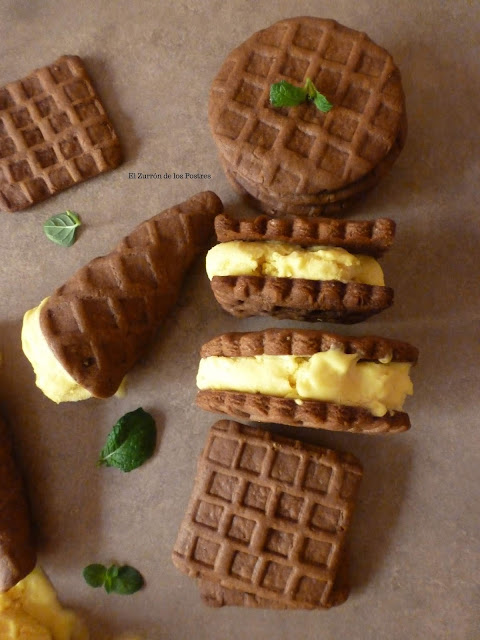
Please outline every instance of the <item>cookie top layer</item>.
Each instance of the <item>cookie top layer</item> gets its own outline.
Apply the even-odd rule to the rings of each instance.
[[[190,502],[173,551],[173,563],[183,572],[193,577],[203,578],[230,589],[236,589],[285,608],[308,608],[329,607],[336,603],[334,585],[344,554],[344,546],[362,473],[361,464],[350,454],[345,454],[274,435],[262,430],[225,420],[216,423],[210,430],[205,448],[198,462],[197,475]]]
[[[221,156],[241,175],[278,196],[290,194],[313,194],[340,189],[368,174],[386,157],[394,145],[405,117],[405,102],[399,70],[388,52],[373,42],[363,33],[347,28],[332,20],[309,17],[299,17],[280,21],[266,29],[258,32],[229,54],[212,84],[209,106],[210,126]],[[270,85],[285,80],[297,86],[303,86],[307,78],[311,79],[319,91],[325,95],[334,106],[328,113],[321,113],[313,103],[306,103],[296,107],[274,108],[269,101]]]
[[[253,332],[234,332],[221,335],[204,344],[201,349],[201,357],[217,356],[238,357],[261,355],[287,355],[310,356],[316,353],[333,349],[339,349],[347,353],[357,353],[361,359],[373,361],[410,362],[416,364],[418,357],[418,349],[406,342],[375,336],[364,336],[360,337],[344,336],[324,331],[301,329],[267,329]]]
[[[349,251],[377,257],[383,254],[393,243],[395,234],[395,221],[388,219],[381,219],[361,221],[329,219],[331,218],[312,219],[296,216],[281,218],[272,218],[266,215],[262,215],[248,219],[233,219],[224,214],[220,214],[215,220],[215,229],[218,242],[226,242],[238,240],[249,241],[276,241],[299,245],[306,247],[320,245],[341,247]]]
[[[101,102],[79,57],[66,55],[59,58],[52,64],[36,70],[26,77],[0,88],[0,211],[20,211],[47,198],[58,192],[118,166],[123,159],[118,138]]]

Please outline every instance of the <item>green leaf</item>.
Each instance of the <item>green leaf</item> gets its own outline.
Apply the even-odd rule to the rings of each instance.
[[[109,434],[105,445],[100,454],[98,464],[118,468],[126,473],[142,465],[153,454],[156,443],[156,431],[155,422],[151,415],[139,407],[137,410],[128,413],[118,420]]]
[[[44,223],[43,228],[46,235],[51,241],[62,246],[69,247],[74,243],[75,239],[76,230],[81,224],[79,217],[73,212],[68,210],[65,212],[50,218]]]
[[[129,595],[134,593],[143,587],[144,583],[144,580],[141,574],[134,568],[127,565],[118,568],[118,572],[112,580],[111,585],[112,591],[118,594],[125,595]]]
[[[313,100],[314,103],[320,111],[325,112],[327,112],[331,110],[333,106],[324,95],[316,91],[316,94]]]
[[[101,587],[104,583],[106,575],[107,570],[105,566],[101,564],[91,564],[84,568],[83,572],[83,576],[88,585],[95,588]]]
[[[114,589],[113,588],[113,583],[116,578],[118,574],[119,568],[117,565],[111,565],[106,571],[104,583],[104,587],[107,593],[111,593]]]
[[[108,594],[115,593],[122,595],[130,595],[142,588],[144,584],[144,580],[141,574],[133,567],[126,565],[122,566],[112,565],[107,569],[103,564],[90,564],[83,571],[83,575],[87,583],[90,586],[95,588],[103,586]]]
[[[317,108],[323,112],[328,112],[333,106],[324,95],[319,92],[310,78],[307,78],[303,87],[297,87],[283,80],[278,83],[272,84],[270,90],[270,100],[273,106],[277,107],[290,106],[296,106],[308,100],[313,101]]]
[[[305,88],[298,87],[291,84],[284,80],[281,81],[271,85],[270,92],[270,100],[272,105],[276,107],[292,106],[296,106],[304,102],[307,96]]]

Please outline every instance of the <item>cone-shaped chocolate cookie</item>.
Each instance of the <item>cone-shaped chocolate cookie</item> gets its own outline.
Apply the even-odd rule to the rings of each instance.
[[[4,419],[0,416],[0,592],[7,591],[32,571],[36,562],[36,555],[31,528],[29,510],[22,479],[15,461],[10,433]]]
[[[40,321],[41,330],[56,358],[77,383],[97,397],[106,398],[115,393],[126,373],[146,351],[161,322],[176,301],[185,272],[199,252],[206,247],[213,233],[213,219],[223,208],[221,201],[213,192],[201,192],[188,200],[153,217],[140,225],[109,254],[95,259],[77,272],[51,296],[41,310]]]
[[[408,414],[400,410],[389,410],[382,415],[375,415],[366,407],[314,399],[309,399],[269,394],[248,392],[225,388],[222,383],[221,388],[208,388],[202,385],[197,395],[196,404],[204,409],[254,421],[359,433],[392,433],[405,431],[411,427]],[[202,360],[213,356],[230,358],[260,356],[302,356],[311,357],[319,353],[332,351],[356,355],[360,361],[378,363],[404,363],[415,364],[418,357],[418,350],[408,343],[375,336],[351,337],[315,330],[287,329],[268,329],[263,331],[223,334],[204,344],[201,350]],[[269,374],[264,372],[263,378],[268,378]]]
[[[345,572],[346,538],[350,526],[356,496],[362,475],[362,467],[354,456],[307,444],[223,419],[212,426],[204,449],[198,461],[197,474],[189,505],[173,551],[173,562],[179,570],[198,580],[202,598],[211,606],[231,605],[283,609],[305,609],[328,608],[344,601],[348,595]]]
[[[348,323],[359,322],[393,305],[393,289],[383,285],[383,278],[372,285],[372,280],[309,279],[302,277],[237,273],[233,275],[223,273],[211,276],[211,288],[218,302],[227,312],[239,317],[259,315],[268,315],[286,319]],[[271,218],[264,215],[251,219],[235,220],[221,213],[215,220],[217,239],[221,243],[242,241],[248,249],[248,242],[277,242],[292,246],[298,256],[298,251],[310,247],[328,247],[339,248],[356,255],[379,257],[392,245],[395,233],[395,222],[389,219],[381,219],[365,221],[339,220],[328,218],[307,218],[296,216],[285,218]],[[350,255],[352,261],[358,260]]]
[[[375,185],[390,168],[403,147],[406,138],[407,126],[404,95],[399,71],[390,54],[362,33],[341,25],[333,20],[310,17],[297,17],[280,21],[254,34],[228,55],[212,84],[209,105],[209,122],[222,164],[232,185],[256,206],[270,214],[323,215],[338,213]],[[294,106],[275,107],[270,100],[271,85],[284,81],[301,91],[309,79],[333,106],[329,112],[321,112],[311,99]]]

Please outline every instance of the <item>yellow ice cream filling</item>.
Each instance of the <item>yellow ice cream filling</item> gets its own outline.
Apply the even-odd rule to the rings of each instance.
[[[22,330],[22,348],[33,368],[36,375],[36,384],[48,398],[57,403],[68,401],[78,401],[92,397],[91,393],[76,382],[59,362],[50,348],[41,330],[40,323],[40,310],[49,298],[45,298],[37,307],[28,311],[24,314]]]
[[[23,351],[30,362],[36,375],[36,384],[48,398],[57,403],[83,400],[93,397],[91,393],[76,382],[72,376],[68,373],[57,359],[47,343],[40,326],[40,311],[49,298],[45,298],[36,308],[27,311],[24,315],[21,338]],[[124,395],[125,389],[125,378],[115,395],[120,396]]]
[[[401,410],[406,396],[413,394],[413,386],[409,376],[410,363],[359,361],[358,354],[347,354],[339,350],[330,350],[309,356],[280,355],[276,356],[265,355],[246,357],[232,357],[212,356],[201,359],[197,377],[197,386],[201,389],[225,390],[261,394],[294,399],[299,402],[305,399],[309,399],[365,408],[375,416],[384,416],[388,411]]]
[[[63,608],[59,602],[53,587],[41,569],[37,567],[29,575],[8,591],[0,594],[0,639],[5,640],[88,640],[89,634],[84,624],[73,611]]]
[[[206,258],[206,268],[209,279],[215,276],[271,276],[291,278],[301,278],[315,280],[337,280],[343,282],[355,282],[373,285],[384,286],[384,278],[381,266],[373,257],[352,254],[340,247],[313,246],[304,248],[300,246],[280,242],[233,241],[218,244],[209,251]]]

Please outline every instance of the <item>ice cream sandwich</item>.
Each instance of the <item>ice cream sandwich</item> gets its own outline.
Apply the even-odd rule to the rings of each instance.
[[[359,433],[393,433],[410,429],[410,418],[403,410],[404,399],[414,391],[409,372],[418,359],[418,350],[406,342],[374,336],[349,337],[321,331],[294,329],[268,329],[262,331],[224,334],[213,339],[203,345],[197,379],[198,392],[196,400],[197,405],[204,409],[254,421]]]
[[[25,314],[22,332],[22,346],[36,373],[36,383],[48,397],[56,402],[85,399],[91,397],[106,398],[116,394],[125,375],[146,352],[162,321],[176,302],[185,273],[195,258],[212,241],[214,217],[224,209],[220,200],[213,192],[201,192],[182,203],[164,211],[141,224],[119,243],[111,253],[93,260],[74,274],[70,279],[37,307]]]
[[[292,609],[309,609],[328,608],[346,601],[349,591],[346,570],[346,541],[351,522],[356,496],[362,476],[362,467],[354,455],[334,451],[272,434],[260,429],[222,419],[211,427],[205,447],[198,461],[197,474],[186,514],[181,525],[172,556],[176,568],[197,580],[203,601],[210,606],[234,605],[259,608]]]
[[[227,56],[212,84],[209,101],[209,123],[222,165],[232,186],[255,207],[271,215],[288,214],[307,216],[338,214],[375,186],[390,169],[404,146],[407,130],[405,100],[399,69],[388,52],[376,44],[365,34],[341,25],[333,20],[314,17],[298,17],[283,20],[254,34]],[[271,88],[283,82],[300,91],[310,81],[333,107],[327,112],[322,112],[311,99],[295,106],[275,106],[271,100]]]
[[[213,293],[221,306],[228,312],[237,317],[268,315],[286,319],[348,323],[359,322],[393,305],[393,289],[385,285],[383,272],[377,260],[393,243],[396,223],[389,219],[362,221],[337,220],[329,218],[306,218],[295,216],[284,218],[271,218],[263,214],[255,218],[236,220],[222,214],[214,220],[218,243],[207,253],[206,266]]]
[[[30,573],[36,564],[36,552],[34,544],[28,504],[22,478],[14,454],[10,430],[0,415],[0,592],[5,592],[11,588]]]

